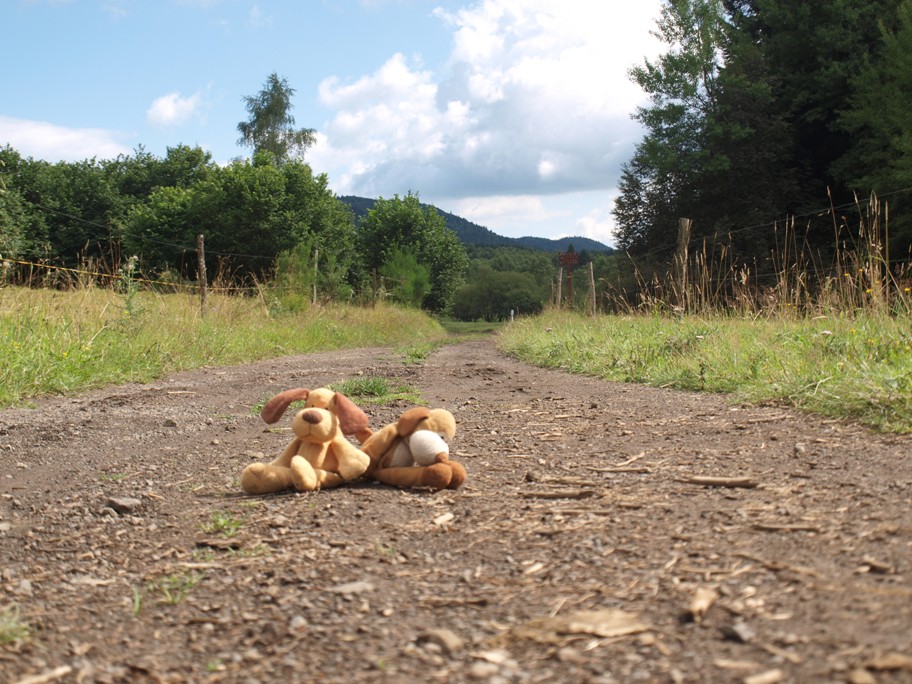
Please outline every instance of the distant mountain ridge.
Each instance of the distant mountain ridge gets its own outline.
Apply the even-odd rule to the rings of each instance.
[[[548,252],[558,252],[567,251],[568,245],[572,244],[576,252],[584,250],[614,253],[614,249],[598,241],[578,236],[556,239],[552,239],[528,236],[517,238],[504,237],[496,234],[489,229],[438,208],[433,207],[445,220],[448,228],[454,231],[464,245],[521,247]],[[373,208],[376,200],[354,196],[338,196],[339,200],[350,205],[358,221]]]

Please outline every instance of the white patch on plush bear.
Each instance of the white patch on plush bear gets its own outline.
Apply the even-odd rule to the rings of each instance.
[[[418,430],[398,444],[389,465],[393,467],[404,467],[416,465],[425,466],[434,464],[437,460],[437,455],[441,453],[449,455],[449,448],[442,436],[437,433],[427,430]]]
[[[437,455],[443,453],[449,456],[449,446],[440,434],[427,430],[418,430],[410,436],[408,440],[414,462],[418,465],[431,465],[437,461]]]

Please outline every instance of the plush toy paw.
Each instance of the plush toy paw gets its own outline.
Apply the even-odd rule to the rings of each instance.
[[[309,462],[303,457],[299,455],[295,455],[291,460],[290,467],[294,489],[298,491],[314,491],[320,488],[320,483],[316,472]]]
[[[384,468],[375,472],[374,477],[380,482],[393,486],[411,488],[428,488],[437,491],[447,488],[452,480],[452,470],[446,463],[440,463],[430,466],[409,466]]]
[[[249,494],[264,494],[289,489],[294,486],[290,469],[265,463],[255,463],[246,467],[242,473],[240,482],[242,490]]]
[[[463,465],[457,462],[449,461],[447,462],[451,471],[450,481],[447,486],[448,489],[457,489],[467,480],[467,472]]]

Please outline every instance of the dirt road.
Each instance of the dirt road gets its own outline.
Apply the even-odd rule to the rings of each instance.
[[[0,625],[29,627],[29,637],[0,646],[0,682],[796,682],[911,682],[912,671],[912,438],[878,435],[856,426],[806,416],[778,407],[742,407],[723,397],[616,384],[531,367],[505,357],[486,339],[445,346],[420,365],[407,366],[392,352],[374,349],[321,354],[176,374],[153,384],[113,387],[75,397],[41,400],[36,408],[0,410]],[[237,478],[246,463],[274,458],[289,441],[288,433],[267,432],[253,407],[281,389],[325,386],[360,374],[380,375],[417,387],[429,405],[449,408],[459,420],[453,454],[470,472],[466,487],[454,492],[403,491],[367,483],[309,494],[251,497],[240,494]],[[375,428],[393,420],[406,406],[365,407]]]

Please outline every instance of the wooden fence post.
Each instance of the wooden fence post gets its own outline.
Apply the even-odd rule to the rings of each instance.
[[[314,250],[314,262],[313,285],[313,291],[312,304],[316,306],[317,300],[317,293],[318,259],[318,250],[316,247]]]
[[[589,277],[589,306],[590,310],[589,313],[593,318],[596,314],[597,309],[596,304],[596,292],[594,276],[594,269],[593,262],[590,261],[588,265]]]
[[[674,259],[675,273],[675,278],[678,290],[677,294],[678,306],[686,311],[688,307],[688,301],[687,290],[689,286],[688,279],[688,250],[692,225],[692,219],[682,218],[679,221],[678,241]]]
[[[557,286],[556,293],[556,299],[555,304],[558,309],[562,308],[562,290],[563,268],[561,267],[558,272]]]
[[[200,288],[200,309],[201,317],[205,315],[207,307],[207,300],[208,296],[207,287],[207,276],[205,260],[204,238],[204,234],[198,234],[197,239],[198,265],[198,280]]]

